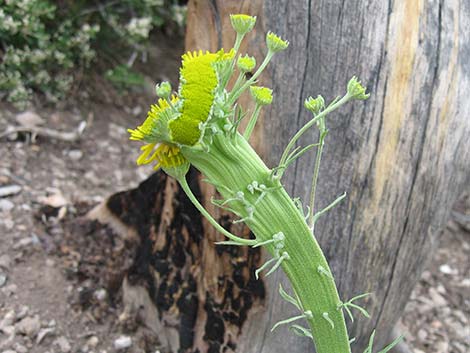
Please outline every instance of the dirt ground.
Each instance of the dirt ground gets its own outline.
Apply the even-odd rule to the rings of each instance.
[[[72,131],[83,121],[89,121],[80,140],[69,142],[42,135],[12,134],[0,140],[0,193],[10,186],[9,194],[0,198],[0,352],[7,353],[100,352],[158,352],[158,345],[151,333],[140,325],[135,317],[123,315],[119,289],[122,273],[129,261],[132,250],[126,243],[105,228],[81,220],[85,212],[111,194],[135,186],[151,173],[151,167],[136,168],[135,161],[139,151],[136,145],[128,141],[127,128],[138,124],[153,99],[145,94],[138,100],[108,98],[80,109],[50,110],[37,110],[38,114],[44,121],[41,126],[61,131]],[[438,252],[429,265],[413,293],[402,320],[401,328],[413,352],[463,353],[470,352],[470,231],[468,227],[469,209],[462,205],[456,209],[458,221],[452,220],[443,234]],[[18,120],[34,121],[37,117],[33,114],[21,117],[6,109],[0,109],[0,134],[10,126],[18,126]],[[166,70],[172,79],[177,71],[174,56],[170,66],[161,65],[159,75]]]

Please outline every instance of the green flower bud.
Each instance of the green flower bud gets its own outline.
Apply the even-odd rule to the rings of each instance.
[[[250,88],[250,92],[253,97],[254,98],[256,103],[260,105],[266,105],[271,104],[272,100],[273,100],[272,91],[271,89],[265,87],[255,86],[251,86]]]
[[[284,50],[288,47],[289,43],[288,41],[284,40],[283,39],[272,32],[268,32],[266,36],[266,43],[269,50],[270,51],[274,53]]]
[[[356,76],[353,76],[348,83],[347,88],[348,95],[352,98],[358,100],[364,100],[368,98],[369,98],[370,94],[366,94],[365,92],[366,88],[361,85]]]
[[[324,108],[325,104],[324,98],[320,95],[318,95],[317,98],[309,97],[305,100],[304,104],[305,108],[312,112],[315,116],[316,115],[321,112]]]
[[[240,56],[238,59],[237,64],[238,69],[242,72],[247,73],[245,72],[250,72],[255,68],[256,64],[256,59],[253,57],[246,55],[244,57]]]
[[[155,89],[156,91],[157,96],[161,98],[167,99],[170,97],[172,90],[171,84],[169,83],[170,82],[164,81],[159,84],[157,84]]]
[[[232,26],[236,32],[240,35],[244,35],[252,30],[256,22],[256,16],[251,16],[243,14],[237,14],[233,15],[230,15],[230,19]]]

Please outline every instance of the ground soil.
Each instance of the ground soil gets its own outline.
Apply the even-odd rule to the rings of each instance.
[[[87,211],[113,193],[135,186],[151,173],[151,167],[136,168],[135,161],[139,151],[136,145],[129,142],[126,128],[136,126],[144,117],[148,106],[154,99],[145,92],[128,96],[105,94],[100,101],[73,108],[35,110],[45,121],[45,126],[62,131],[72,131],[83,119],[90,122],[80,141],[66,142],[47,137],[16,134],[0,140],[0,188],[10,185],[20,185],[21,191],[0,199],[0,352],[117,352],[116,344],[131,341],[131,347],[119,351],[136,352],[157,352],[158,345],[151,333],[141,326],[137,318],[123,315],[119,289],[123,274],[132,257],[132,247],[105,227],[86,221],[83,217]],[[465,353],[470,351],[470,277],[470,233],[460,217],[459,222],[452,221],[443,233],[438,251],[428,266],[412,295],[400,327],[413,352]],[[177,55],[182,47],[181,40],[175,49],[171,42],[162,44],[155,54],[155,79],[167,77],[175,79],[177,72]],[[0,133],[10,126],[18,125],[15,112],[4,107],[0,112]],[[469,210],[464,203],[456,209],[459,215],[469,218]]]

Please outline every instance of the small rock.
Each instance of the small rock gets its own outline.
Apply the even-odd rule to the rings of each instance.
[[[7,270],[10,268],[11,264],[11,259],[9,255],[5,254],[0,256],[0,268]]]
[[[21,125],[25,127],[33,127],[39,125],[41,125],[45,123],[44,119],[42,118],[36,113],[32,111],[26,111],[24,112],[16,115],[15,120]]]
[[[447,304],[447,300],[441,295],[440,295],[436,289],[432,287],[432,288],[429,289],[429,294],[433,303],[434,306],[437,307],[446,306]]]
[[[38,316],[37,315],[33,317],[26,317],[20,321],[17,325],[18,332],[23,334],[31,338],[34,338],[38,333],[41,327],[41,324]]]
[[[71,346],[67,339],[63,336],[61,336],[54,341],[54,344],[58,346],[62,353],[67,353],[71,351]]]
[[[8,219],[4,219],[3,222],[5,226],[5,227],[7,230],[11,230],[14,226],[16,224],[12,221],[14,220]]]
[[[46,329],[41,329],[38,334],[36,340],[36,344],[40,344],[42,341],[46,336],[51,334],[54,333],[55,329],[53,328],[44,328]]]
[[[18,185],[8,185],[6,186],[0,187],[0,197],[4,197],[14,195],[19,193],[22,189],[22,187]]]
[[[136,116],[140,115],[142,112],[142,107],[140,106],[135,106],[132,110],[132,114]]]
[[[99,342],[99,341],[98,337],[94,336],[91,336],[87,341],[87,345],[92,348],[96,348]]]
[[[6,283],[7,279],[7,275],[3,273],[0,272],[0,288],[4,286]]]
[[[418,337],[421,342],[424,342],[426,339],[428,335],[428,334],[424,329],[420,329],[417,334]]]
[[[118,350],[125,349],[131,347],[132,343],[132,341],[131,337],[127,336],[121,336],[115,340],[114,343],[114,348]]]
[[[70,150],[68,153],[69,158],[76,161],[80,160],[83,156],[83,152],[80,150]]]
[[[20,239],[17,243],[13,245],[13,249],[17,250],[30,245],[33,243],[33,238],[29,237],[28,238],[24,238]]]
[[[94,292],[94,294],[95,298],[99,301],[104,301],[106,299],[107,295],[107,291],[104,289],[99,289]]]
[[[28,349],[24,346],[18,343],[14,343],[16,344],[12,347],[14,348],[16,352],[21,353],[28,353]]]
[[[5,335],[10,336],[14,335],[14,334],[16,330],[14,326],[12,325],[10,326],[5,326],[0,328],[0,331],[4,333]]]
[[[53,318],[50,322],[49,320],[48,327],[55,327],[57,324],[55,320]]]
[[[17,286],[15,284],[11,284],[6,286],[5,287],[1,289],[5,295],[10,296],[16,293],[17,291]]]
[[[57,208],[65,206],[69,203],[68,202],[67,200],[60,191],[61,190],[57,190],[57,192],[56,192],[51,195],[47,197],[41,197],[39,198],[39,202],[45,205],[50,206],[54,208]]]
[[[16,351],[8,349],[9,350],[2,351],[2,353],[18,353]]]
[[[15,204],[9,200],[5,199],[0,199],[0,211],[6,212],[10,211],[14,208]]]
[[[29,309],[29,307],[25,305],[21,306],[21,307],[16,315],[16,320],[20,320],[24,318],[28,315]]]
[[[7,312],[0,323],[0,330],[4,327],[12,325],[15,321],[16,317],[15,311],[13,310],[11,310]]]
[[[454,275],[458,274],[458,270],[451,268],[448,264],[444,264],[439,267],[440,272],[450,275]]]

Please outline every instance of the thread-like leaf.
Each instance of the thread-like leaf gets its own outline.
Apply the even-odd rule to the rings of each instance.
[[[292,304],[297,308],[300,310],[302,310],[297,300],[288,294],[283,288],[281,284],[279,286],[279,293],[283,299]]]
[[[272,327],[271,332],[272,332],[278,327],[282,325],[287,324],[300,319],[305,318],[305,314],[303,314],[298,316],[297,316],[286,319],[278,322]]]
[[[306,328],[296,324],[291,326],[288,329],[298,336],[307,337],[313,340],[313,336],[311,332]]]

